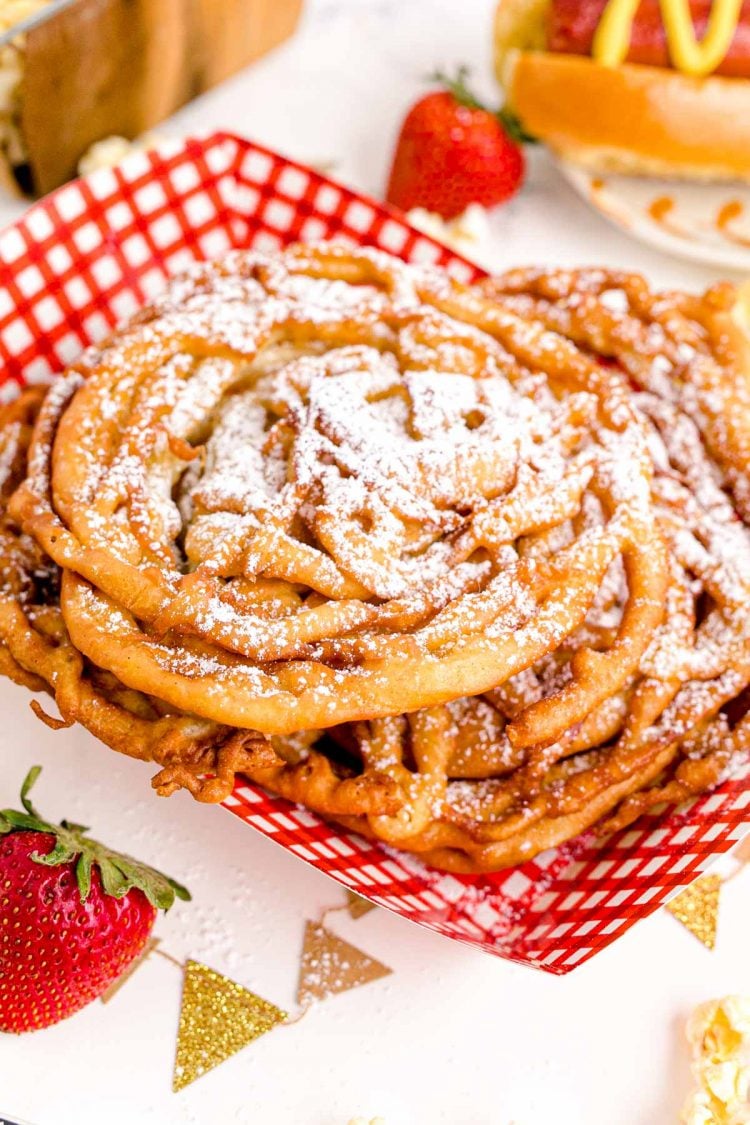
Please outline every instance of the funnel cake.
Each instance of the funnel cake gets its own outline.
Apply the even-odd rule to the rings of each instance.
[[[533,664],[579,628],[613,565],[625,568],[627,590],[619,623],[604,651],[581,648],[553,705],[534,702],[514,720],[513,735],[519,746],[551,741],[628,681],[662,616],[668,562],[650,500],[650,468],[644,428],[629,404],[626,383],[565,340],[430,271],[414,269],[376,251],[293,248],[275,258],[249,253],[195,269],[99,351],[91,351],[52,388],[42,408],[31,447],[29,476],[10,504],[14,519],[62,569],[61,608],[72,643],[90,660],[128,686],[218,723],[279,735],[397,714],[488,690]],[[532,548],[559,531],[565,536],[554,553]]]
[[[160,765],[153,784],[163,796],[184,787],[201,800],[223,800],[239,773],[354,830],[457,872],[495,871],[587,830],[621,827],[655,802],[680,800],[715,785],[750,741],[746,699],[750,676],[750,362],[741,301],[730,286],[699,296],[652,293],[639,277],[596,271],[514,271],[467,291],[436,271],[406,266],[381,252],[324,246],[292,248],[276,257],[247,252],[193,270],[102,347],[89,352],[44,394],[34,389],[0,413],[0,671],[55,698],[63,723],[79,721],[111,747]]]

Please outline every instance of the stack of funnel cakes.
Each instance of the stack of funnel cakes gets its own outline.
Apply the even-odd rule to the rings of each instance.
[[[492,870],[532,856],[594,824],[622,826],[656,801],[678,800],[716,784],[749,740],[742,695],[750,681],[750,475],[750,362],[733,290],[718,288],[699,298],[651,293],[639,278],[593,273],[514,272],[471,290],[378,252],[323,246],[292,248],[276,257],[246,252],[193,270],[101,348],[89,351],[43,396],[29,390],[1,417],[0,668],[18,681],[53,694],[63,722],[79,721],[109,745],[162,766],[153,784],[164,795],[184,786],[201,800],[222,800],[238,772],[334,820],[452,871]]]

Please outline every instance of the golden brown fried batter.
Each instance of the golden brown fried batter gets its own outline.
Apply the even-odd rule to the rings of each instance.
[[[33,390],[0,414],[0,672],[54,696],[63,722],[79,721],[112,747],[161,765],[154,787],[164,795],[184,786],[202,800],[222,800],[239,773],[346,826],[452,871],[486,871],[522,861],[591,827],[620,828],[656,802],[678,801],[714,785],[749,742],[745,698],[750,672],[750,351],[735,291],[724,285],[700,297],[653,293],[639,277],[598,271],[514,271],[467,291],[434,270],[410,268],[378,251],[293,247],[276,257],[248,252],[194,270],[101,348],[89,351],[45,396]]]

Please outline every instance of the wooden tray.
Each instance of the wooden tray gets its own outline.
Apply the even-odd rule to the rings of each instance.
[[[162,121],[182,105],[275,47],[294,32],[304,0],[80,0],[29,31],[26,40],[26,61],[21,93],[21,130],[29,155],[30,177],[34,193],[44,194],[74,176],[80,156],[95,142],[114,133],[131,139]]]

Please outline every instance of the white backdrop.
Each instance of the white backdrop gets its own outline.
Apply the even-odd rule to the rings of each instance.
[[[318,1005],[298,1025],[273,1031],[177,1096],[169,1092],[181,985],[179,969],[157,956],[144,965],[109,1005],[94,1004],[68,1022],[30,1037],[0,1037],[0,1112],[39,1125],[236,1122],[269,1125],[344,1125],[354,1115],[382,1116],[388,1125],[664,1125],[675,1121],[689,1081],[681,1028],[690,1007],[706,997],[750,989],[746,931],[750,873],[726,888],[717,952],[709,954],[663,910],[568,978],[554,978],[493,959],[377,910],[356,922],[334,915],[337,932],[394,968],[393,976]],[[157,923],[164,948],[177,958],[193,956],[292,1011],[304,920],[344,900],[339,888],[226,813],[178,796],[162,803],[149,791],[149,770],[111,754],[79,729],[53,734],[32,717],[24,691],[1,684],[0,806],[14,802],[25,770],[36,761],[45,764],[36,802],[48,815],[90,824],[104,839],[162,867],[189,885],[195,898]],[[483,94],[494,95],[489,63],[492,0],[310,0],[298,37],[249,71],[182,111],[167,128],[172,133],[228,127],[306,162],[334,162],[337,175],[376,195],[381,191],[396,130],[408,105],[423,88],[420,78],[439,64],[471,63]],[[595,263],[641,269],[656,283],[696,286],[715,280],[710,271],[665,258],[616,233],[575,196],[542,153],[534,153],[528,182],[521,196],[493,216],[493,245],[498,266],[532,263]],[[21,206],[0,204],[0,220],[9,221]]]

